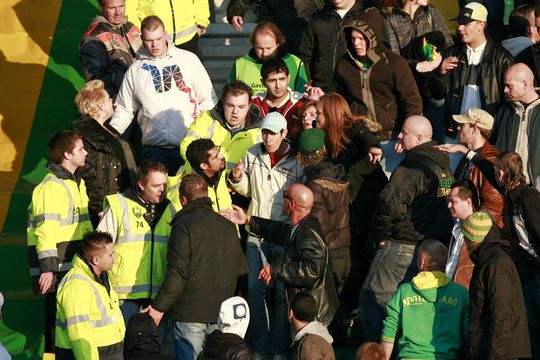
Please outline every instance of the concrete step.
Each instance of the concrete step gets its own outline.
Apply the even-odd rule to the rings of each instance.
[[[201,48],[201,52],[204,60],[209,57],[226,58],[236,58],[244,54],[248,53],[251,47],[250,45],[233,45],[224,47],[218,46],[210,46]]]
[[[236,58],[229,57],[231,58],[223,59],[208,59],[204,61],[205,68],[208,69],[222,69],[226,68],[230,69],[235,59]]]
[[[228,81],[228,77],[229,75],[230,69],[226,69],[222,68],[220,69],[207,69],[208,73],[213,81]]]
[[[208,38],[203,36],[199,41],[199,46],[203,47],[208,46],[251,46],[250,38],[244,37],[212,37]]]
[[[213,23],[210,24],[206,33],[204,37],[249,37],[256,25],[255,23],[243,23],[243,31],[241,32],[236,31],[230,24],[222,23]]]

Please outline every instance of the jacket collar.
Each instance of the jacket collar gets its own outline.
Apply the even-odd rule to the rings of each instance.
[[[56,163],[51,160],[49,160],[46,165],[47,169],[51,172],[58,178],[64,180],[74,180],[79,186],[81,180],[80,173],[80,168],[77,169],[74,174],[73,174],[66,169],[60,165]]]
[[[189,202],[189,203],[184,206],[183,207],[180,211],[176,213],[175,218],[174,216],[175,219],[181,216],[185,216],[185,215],[204,208],[208,209],[213,212],[212,203],[211,199],[208,197],[202,197],[204,198],[199,198]]]
[[[248,130],[256,128],[259,128],[262,122],[262,119],[259,108],[255,104],[251,103],[250,107],[244,126],[243,130]],[[220,125],[228,131],[232,133],[232,132],[227,123],[224,114],[223,102],[221,98],[216,105],[210,112],[210,116],[216,121],[220,123]]]

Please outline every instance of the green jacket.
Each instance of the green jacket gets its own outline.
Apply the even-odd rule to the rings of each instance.
[[[436,271],[432,272],[422,271],[413,280],[400,286],[387,305],[387,316],[385,320],[381,342],[394,343],[397,332],[401,333],[398,343],[399,359],[459,359],[459,351],[463,344],[468,330],[469,298],[468,292],[463,286],[453,283],[444,273]]]
[[[249,85],[252,89],[254,95],[265,92],[267,91],[261,80],[261,72],[262,62],[256,58],[253,50],[250,50],[249,54],[243,56],[235,60],[235,61],[229,75],[229,83],[235,80],[239,80]],[[302,93],[306,92],[305,86],[308,82],[307,76],[303,61],[293,54],[285,53],[287,54],[280,54],[281,59],[286,63],[289,70],[290,78],[289,87],[293,90]]]

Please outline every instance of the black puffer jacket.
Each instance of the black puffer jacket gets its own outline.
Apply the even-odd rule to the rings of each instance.
[[[431,141],[415,147],[407,152],[405,158],[394,171],[389,182],[381,194],[379,205],[374,218],[374,232],[376,240],[389,240],[403,243],[414,244],[426,238],[433,238],[446,243],[450,237],[453,224],[451,216],[447,206],[446,197],[449,193],[453,178],[448,157],[434,148],[437,142]]]
[[[251,355],[249,347],[244,340],[239,335],[230,333],[224,333],[219,330],[215,330],[207,337],[201,357],[201,360],[249,360]]]
[[[148,314],[139,313],[134,315],[129,320],[126,329],[124,341],[124,360],[172,360],[171,356],[161,355],[160,338],[157,329],[153,320]]]
[[[506,359],[527,358],[531,357],[530,343],[525,306],[519,276],[514,264],[507,252],[510,247],[509,242],[501,238],[500,232],[496,226],[492,226],[489,233],[479,247],[470,255],[475,265],[470,284],[470,295],[469,346],[471,359]]]
[[[342,165],[333,162],[328,159],[311,166],[304,168],[304,174],[306,178],[306,186],[310,188],[314,196],[314,202],[311,214],[319,220],[320,226],[324,237],[330,250],[344,248],[350,247],[349,212],[349,197],[347,175]]]
[[[488,38],[479,68],[478,74],[479,78],[480,98],[483,109],[491,114],[495,114],[504,100],[504,74],[508,67],[514,63],[514,61],[510,53],[499,44]],[[445,75],[441,75],[437,70],[434,70],[431,84],[432,96],[436,99],[445,99],[444,109],[445,113],[444,118],[446,129],[454,128],[454,123],[452,117],[453,114],[460,114],[464,92],[464,88],[468,80],[469,70],[466,46],[465,44],[459,44],[449,48],[442,53],[443,58],[454,56],[458,58],[459,62],[459,66]]]
[[[215,323],[218,318],[221,302],[234,295],[238,275],[246,273],[246,260],[242,251],[235,226],[212,209],[212,201],[208,198],[201,198],[192,201],[176,214],[171,224],[171,231],[167,255],[167,272],[161,288],[151,305],[157,310],[168,313],[169,318],[174,321]]]
[[[340,29],[342,25],[356,18],[362,10],[366,1],[357,0],[352,8],[348,11],[343,19],[342,19],[331,5],[314,14],[311,21],[307,24],[300,44],[299,55],[305,64],[306,71],[309,79],[313,81],[313,85],[320,87],[325,91],[329,91],[333,89],[334,70],[340,57],[347,52],[344,40],[340,37]]]
[[[309,215],[298,223],[293,236],[290,239],[290,224],[255,217],[251,217],[249,225],[251,232],[260,236],[266,240],[270,239],[285,247],[285,253],[283,261],[279,261],[271,264],[272,277],[282,281],[286,285],[288,294],[291,296],[299,292],[306,292],[312,295],[316,300],[318,308],[317,320],[325,325],[329,324],[338,308],[339,304],[335,285],[333,279],[331,262],[328,248],[322,235],[319,223],[316,217]]]
[[[89,199],[89,210],[94,226],[97,226],[97,214],[103,210],[103,201],[106,195],[122,192],[129,188],[136,186],[136,165],[133,153],[129,143],[122,139],[114,129],[112,129],[110,135],[95,119],[84,116],[74,122],[72,127],[83,137],[83,142],[88,153],[85,165],[81,170],[80,175],[85,181],[87,192]],[[120,153],[115,149],[119,148],[128,149],[127,152]],[[117,141],[114,147],[112,141]]]

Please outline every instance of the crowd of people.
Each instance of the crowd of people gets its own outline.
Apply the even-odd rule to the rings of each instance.
[[[93,19],[78,48],[86,83],[74,99],[80,114],[69,129],[54,134],[49,142],[48,174],[33,191],[28,220],[29,267],[35,293],[45,295],[45,351],[61,359],[299,359],[336,359],[332,345],[342,340],[344,326],[358,326],[364,344],[357,350],[356,359],[540,359],[540,183],[539,96],[534,86],[540,82],[540,4],[517,4],[509,19],[510,36],[504,40],[487,34],[500,34],[494,1],[461,3],[454,40],[441,13],[427,0],[395,0],[390,8],[377,1],[346,0],[312,1],[258,1],[258,23],[251,35],[252,50],[232,63],[229,79],[218,98],[198,51],[198,39],[207,31],[209,13],[207,1],[98,0],[101,15]],[[243,18],[252,0],[231,0],[227,14],[232,27],[242,32]]]

